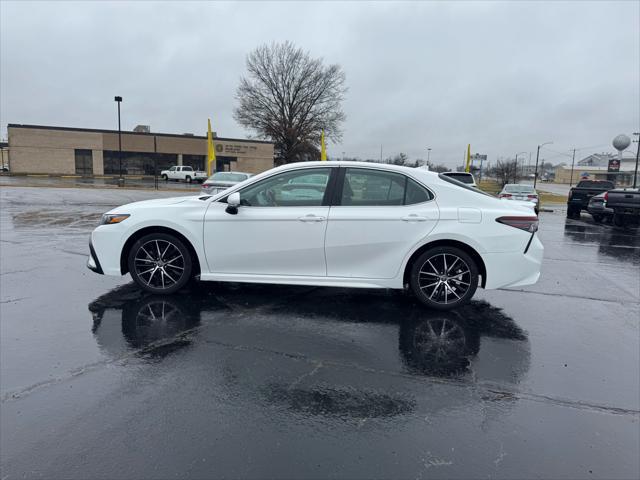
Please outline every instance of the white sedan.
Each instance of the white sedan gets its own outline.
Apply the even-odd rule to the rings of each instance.
[[[539,219],[529,209],[503,201],[441,174],[405,167],[355,162],[306,162],[282,166],[255,176],[216,195],[171,198],[138,202],[118,207],[104,214],[100,225],[92,232],[88,267],[100,274],[121,275],[128,273],[142,289],[155,293],[174,293],[195,276],[201,280],[369,288],[410,289],[420,301],[435,309],[449,309],[468,302],[478,286],[490,289],[534,284],[539,277],[544,248],[536,234]]]

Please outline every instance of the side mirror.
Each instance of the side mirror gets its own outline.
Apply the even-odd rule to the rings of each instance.
[[[238,213],[238,207],[240,204],[240,193],[238,192],[234,192],[227,197],[227,206],[225,211],[230,214],[234,215]]]

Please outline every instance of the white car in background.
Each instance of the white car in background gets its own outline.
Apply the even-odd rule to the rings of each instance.
[[[530,210],[498,199],[441,174],[400,166],[335,161],[295,163],[269,170],[214,196],[181,197],[138,202],[118,207],[104,214],[101,223],[91,234],[88,267],[99,273],[118,276],[128,273],[142,289],[155,293],[172,293],[178,291],[194,276],[200,280],[368,288],[410,289],[421,302],[436,309],[450,309],[468,302],[478,286],[490,289],[533,284],[539,277],[544,248],[537,235],[538,219]]]
[[[499,198],[505,200],[514,201],[521,204],[525,203],[525,206],[532,207],[537,215],[539,212],[539,195],[532,185],[526,184],[506,184],[499,194]]]
[[[216,194],[222,192],[228,188],[246,180],[252,176],[252,174],[243,172],[217,172],[212,175],[203,183],[201,191],[202,194]]]
[[[452,178],[472,187],[477,187],[474,176],[470,173],[464,172],[445,172],[442,174],[448,177]]]

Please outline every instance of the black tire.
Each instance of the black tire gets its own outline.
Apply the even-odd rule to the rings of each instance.
[[[142,237],[135,242],[128,254],[128,267],[132,278],[143,290],[157,294],[170,294],[179,290],[187,284],[191,278],[193,261],[189,251],[182,241],[172,235],[163,233],[152,233]]]
[[[623,215],[617,214],[616,212],[613,217],[613,224],[617,227],[624,227],[626,224],[626,220]]]
[[[162,180],[165,180],[163,181],[168,182],[168,176],[165,174],[162,175]]]
[[[477,288],[479,275],[478,268],[474,260],[463,250],[453,247],[442,246],[430,249],[420,255],[411,265],[410,286],[414,294],[422,303],[431,308],[439,310],[449,310],[465,304],[472,298]],[[451,301],[449,296],[456,299]]]
[[[601,223],[603,220],[603,215],[599,214],[592,214],[592,217],[595,223]]]
[[[186,182],[190,184],[191,182],[192,184],[192,178],[190,176],[186,176],[185,181],[186,179]]]
[[[567,211],[567,218],[575,219],[579,219],[580,217],[580,209],[577,208],[573,206],[568,206]]]

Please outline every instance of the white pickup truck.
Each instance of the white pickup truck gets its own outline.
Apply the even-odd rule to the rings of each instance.
[[[173,166],[166,170],[161,171],[161,178],[166,181],[173,180],[180,181],[184,181],[188,183],[191,183],[195,181],[201,183],[205,181],[208,177],[207,173],[203,171],[196,171],[190,166]]]

